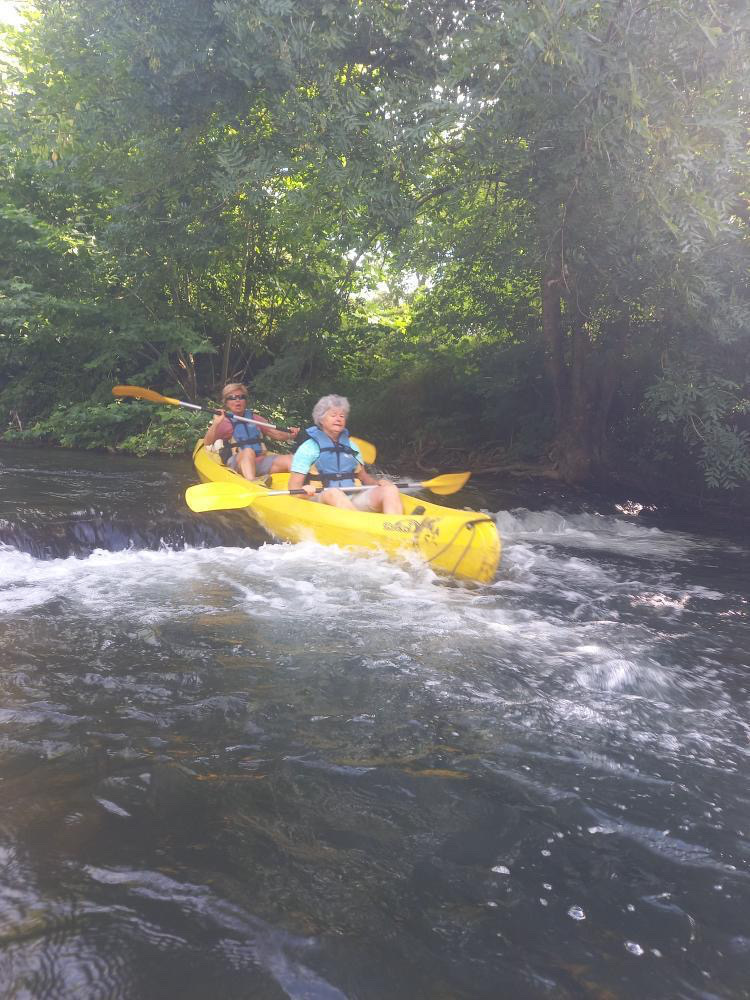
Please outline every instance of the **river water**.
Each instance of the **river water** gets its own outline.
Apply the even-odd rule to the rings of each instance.
[[[498,578],[488,587],[464,586],[438,578],[428,568],[314,546],[272,544],[242,513],[192,516],[181,495],[193,478],[189,464],[5,448],[0,454],[0,995],[17,998],[394,998],[733,998],[750,996],[750,872],[748,542],[741,532],[588,499],[468,491],[454,500],[494,511],[505,546]]]

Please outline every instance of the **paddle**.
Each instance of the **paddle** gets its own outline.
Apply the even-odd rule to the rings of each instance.
[[[226,483],[210,482],[189,487],[186,491],[185,498],[190,509],[196,512],[243,508],[251,505],[257,499],[276,496],[307,495],[304,489],[286,490],[250,490],[237,483]],[[393,484],[400,489],[426,489],[439,495],[450,495],[460,490],[470,477],[471,473],[462,473],[446,474],[421,482],[402,482]],[[372,488],[372,486],[343,487],[344,493],[353,493]]]
[[[224,415],[224,409],[206,407],[165,396],[153,390],[137,386],[125,385],[117,385],[112,388],[113,395],[117,397],[129,397],[146,400],[156,403],[172,405],[194,410],[207,412],[216,415]],[[365,464],[374,464],[377,454],[376,447],[371,443],[355,437],[349,438],[358,446]],[[279,428],[272,424],[243,417],[235,416],[235,419],[262,427],[288,432],[289,428]]]

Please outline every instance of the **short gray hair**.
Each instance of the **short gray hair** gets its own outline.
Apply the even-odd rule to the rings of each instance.
[[[315,405],[312,412],[313,422],[320,428],[320,421],[325,414],[330,410],[335,408],[344,410],[347,418],[350,411],[350,405],[347,398],[339,395],[332,394],[322,397]]]

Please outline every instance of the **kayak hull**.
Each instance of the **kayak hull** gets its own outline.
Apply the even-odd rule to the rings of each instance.
[[[500,558],[501,546],[495,522],[486,514],[450,509],[403,493],[404,515],[390,515],[348,511],[290,496],[269,496],[267,483],[249,482],[225,466],[217,455],[198,442],[193,457],[197,473],[203,482],[240,482],[244,490],[257,490],[257,497],[245,511],[273,537],[292,542],[313,540],[321,544],[380,550],[394,556],[416,554],[437,571],[460,579],[488,583],[494,578]],[[276,474],[271,477],[270,489],[287,489],[288,474]]]

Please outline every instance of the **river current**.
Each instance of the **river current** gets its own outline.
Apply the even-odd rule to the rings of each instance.
[[[207,998],[269,1000],[512,998],[750,998],[750,655],[748,539],[739,528],[677,521],[631,504],[502,492],[486,483],[451,499],[494,513],[505,546],[495,582],[471,587],[439,578],[424,566],[317,546],[273,544],[243,513],[191,515],[181,495],[194,478],[189,464],[5,448],[0,460],[0,996],[17,998]]]

